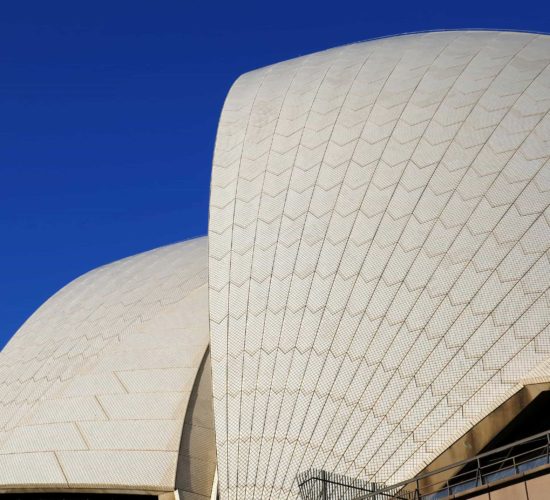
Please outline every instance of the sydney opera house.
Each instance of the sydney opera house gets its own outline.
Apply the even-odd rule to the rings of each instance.
[[[208,236],[153,250],[91,271],[56,293],[28,319],[0,354],[0,491],[7,500],[65,499],[134,500],[153,495],[161,500],[322,499],[434,499],[455,498],[541,500],[550,496],[550,36],[516,32],[454,31],[405,35],[352,44],[269,66],[243,75],[232,85],[221,113],[213,162]]]

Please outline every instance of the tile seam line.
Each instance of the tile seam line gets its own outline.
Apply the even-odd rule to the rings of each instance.
[[[55,458],[57,464],[62,474],[66,484],[68,488],[70,484],[70,483],[67,476],[65,471],[62,465],[60,458],[57,453],[58,452],[54,451],[53,454]]]

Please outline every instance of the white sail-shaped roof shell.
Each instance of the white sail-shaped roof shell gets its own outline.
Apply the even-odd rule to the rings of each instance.
[[[472,426],[522,386],[522,377],[546,377],[547,369],[532,370],[550,354],[550,206],[550,37],[536,34],[487,32],[439,32],[388,38],[351,45],[295,59],[245,74],[233,86],[223,108],[215,150],[210,211],[210,320],[219,486],[222,499],[297,498],[296,474],[314,467],[378,482],[395,482],[413,476]]]
[[[63,288],[36,311],[19,330],[0,354],[0,490],[35,490],[86,489],[114,491],[174,491],[178,452],[187,405],[196,375],[208,345],[207,272],[207,241],[201,238],[140,254],[91,271]]]

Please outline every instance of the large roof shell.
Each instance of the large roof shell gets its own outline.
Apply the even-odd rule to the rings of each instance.
[[[210,213],[210,321],[219,481],[222,498],[296,498],[295,474],[314,467],[375,481],[394,482],[409,478],[523,385],[522,379],[543,380],[549,371],[547,364],[535,369],[550,354],[550,265],[548,252],[550,245],[550,36],[480,31],[424,33],[359,43],[295,59],[242,75],[231,89],[221,117],[214,160]]]
[[[63,288],[36,311],[19,330],[0,354],[0,489],[80,489],[154,491],[173,491],[182,429],[193,384],[209,343],[207,297],[207,242],[205,237],[146,252],[91,271]]]

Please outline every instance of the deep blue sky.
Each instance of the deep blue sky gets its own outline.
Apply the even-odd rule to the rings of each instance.
[[[380,1],[255,1],[161,0],[27,1],[3,2],[0,11],[0,302],[0,348],[41,302],[69,281],[92,268],[141,251],[206,233],[211,159],[218,117],[226,92],[238,74],[271,63],[334,46],[375,37],[411,31],[466,27],[550,31],[550,1]]]

